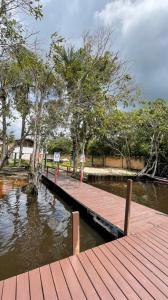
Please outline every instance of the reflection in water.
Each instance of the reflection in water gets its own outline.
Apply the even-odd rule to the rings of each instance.
[[[21,186],[25,185],[25,181],[16,182],[16,180],[10,179],[0,180],[1,199],[0,200],[0,280],[26,271],[34,268],[68,256],[72,255],[71,240],[71,215],[72,209],[63,201],[53,194],[42,184],[40,184],[38,197],[37,201],[28,201],[27,196],[21,189]],[[80,226],[81,242],[81,251],[95,246],[105,242],[104,238],[101,236],[81,218]],[[7,190],[9,195],[4,196]]]
[[[133,193],[132,197],[133,201],[152,208],[165,213],[168,214],[168,185],[151,182],[133,182]],[[104,182],[94,183],[93,185],[97,187],[122,197],[126,197],[127,183],[125,182],[106,182],[108,181]]]

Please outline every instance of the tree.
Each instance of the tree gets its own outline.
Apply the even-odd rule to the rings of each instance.
[[[132,91],[131,79],[127,72],[123,70],[123,66],[119,60],[118,55],[109,51],[109,44],[111,35],[109,31],[100,30],[93,35],[88,34],[84,36],[82,48],[76,49],[72,47],[67,47],[56,35],[56,40],[53,44],[53,58],[55,70],[61,77],[64,83],[65,93],[65,101],[67,105],[67,113],[69,116],[69,123],[74,152],[74,172],[76,169],[78,152],[84,153],[87,145],[89,141],[101,127],[103,127],[106,120],[107,112],[113,109],[119,101],[128,101]]]
[[[1,112],[3,132],[3,149],[2,154],[3,158],[3,162],[1,166],[5,164],[5,158],[8,158],[6,141],[7,133],[7,119],[10,115],[11,94],[12,94],[13,85],[16,86],[15,78],[15,70],[17,74],[16,57],[21,47],[25,44],[26,38],[24,35],[24,29],[22,25],[16,21],[16,16],[18,11],[21,10],[25,12],[35,16],[36,19],[42,17],[42,7],[39,0],[35,0],[31,1],[29,0],[2,0],[0,6],[0,56],[1,60],[0,63],[1,67],[0,72],[0,96]]]
[[[49,140],[48,145],[48,150],[49,154],[53,154],[56,151],[60,151],[62,155],[63,154],[68,154],[68,156],[71,152],[72,147],[72,143],[70,138],[63,136],[61,136],[54,139]]]
[[[42,5],[40,4],[40,0],[1,0],[0,9],[0,21],[1,19],[0,26],[0,57],[4,59],[4,58],[7,59],[13,52],[14,51],[20,47],[18,46],[24,45],[27,38],[26,35],[24,38],[24,28],[21,23],[17,22],[16,16],[18,12],[22,11],[23,13],[27,13],[34,16],[37,19],[42,17]]]
[[[164,146],[167,145],[168,127],[168,106],[167,102],[161,99],[157,99],[156,101],[147,103],[139,112],[139,123],[141,132],[143,133],[142,138],[143,144],[145,145],[148,152],[147,161],[145,166],[143,170],[139,174],[140,176],[146,174],[150,174],[153,176],[156,174],[158,163],[162,156],[164,156],[165,151],[164,150]]]

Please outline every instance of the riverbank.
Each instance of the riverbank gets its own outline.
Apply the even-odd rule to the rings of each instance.
[[[11,176],[14,178],[19,178],[19,179],[21,178],[28,179],[29,173],[28,169],[25,167],[6,167],[1,170],[0,171],[0,175],[1,177],[4,176],[10,177]]]
[[[88,175],[104,175],[102,176],[106,175],[123,176],[136,176],[138,172],[126,169],[116,168],[103,168],[89,167],[85,167],[84,169],[84,173]]]

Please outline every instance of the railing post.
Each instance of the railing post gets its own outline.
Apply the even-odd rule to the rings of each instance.
[[[55,177],[54,175],[55,182],[56,184],[57,172],[57,168],[55,168]]]
[[[73,212],[72,213],[72,241],[73,255],[79,254],[80,250],[80,233],[79,216],[79,212],[77,211]]]
[[[126,200],[125,215],[124,230],[124,235],[128,235],[129,234],[130,218],[130,210],[131,206],[132,190],[132,180],[130,179],[128,179],[127,184],[127,196]]]

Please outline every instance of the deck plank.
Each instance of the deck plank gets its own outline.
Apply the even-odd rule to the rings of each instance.
[[[51,270],[57,293],[59,299],[64,300],[70,300],[72,299],[66,282],[63,274],[61,269],[60,262],[57,262],[50,264]]]
[[[70,263],[68,259],[65,259],[60,261],[61,267],[62,269],[67,283],[72,297],[72,299],[77,300],[75,299],[81,300],[86,299],[86,297],[80,284],[76,276]]]
[[[144,240],[142,241],[139,237],[139,235],[138,235],[134,237],[134,241],[139,244],[141,244],[143,249],[154,257],[163,265],[168,268],[168,260],[164,257],[163,253],[164,252],[160,253],[159,249],[154,248],[152,243],[147,242]],[[129,237],[132,238],[132,236]]]
[[[15,300],[16,296],[16,277],[12,277],[7,280],[4,280],[3,292],[2,296],[2,300]]]
[[[133,300],[140,299],[140,298],[134,291],[131,286],[121,274],[122,274],[122,272],[120,273],[116,267],[115,263],[109,260],[100,249],[99,247],[95,248],[94,247],[93,251],[104,267],[108,272],[112,278],[116,283],[116,284],[120,283],[119,286],[123,293],[124,293],[126,297],[128,297]]]
[[[152,298],[146,290],[145,290],[140,282],[136,280],[136,277],[131,273],[125,267],[119,259],[117,255],[117,257],[112,253],[108,247],[102,245],[100,248],[101,250],[106,256],[112,264],[113,264],[123,277],[128,283],[130,286],[136,293],[141,299],[152,299]],[[110,246],[110,244],[107,245]]]
[[[44,297],[45,300],[51,299],[49,300],[57,300],[58,298],[56,292],[55,286],[53,280],[53,278],[51,273],[50,266],[48,265],[44,265],[46,266],[40,267],[41,280],[42,284],[43,291]]]
[[[43,299],[43,294],[41,282],[40,273],[39,268],[35,269],[29,272],[30,291],[31,300],[43,300],[44,298]]]
[[[119,287],[106,270],[92,250],[88,250],[85,252],[88,258],[91,262],[92,264],[95,268],[97,272],[107,287],[114,298],[114,299],[119,300],[126,299],[126,297],[123,293]]]
[[[120,244],[122,244],[129,252],[131,254],[140,262],[144,264],[147,269],[150,271],[150,275],[151,273],[155,274],[168,288],[168,276],[167,276],[156,266],[148,259],[139,252],[138,249],[132,247],[132,245],[128,243],[127,239],[124,238],[119,240]]]
[[[28,271],[27,273],[21,274],[17,276],[17,287],[16,300],[30,300],[29,284],[29,280]]]
[[[3,291],[3,289],[4,281],[0,281],[0,299],[1,299]]]
[[[83,289],[87,299],[93,300],[98,300],[99,298],[99,297],[95,289],[89,279],[80,262],[77,257],[78,256],[73,256],[69,258],[69,259],[77,277]]]
[[[103,299],[109,300],[114,299],[110,293],[108,289],[105,285],[101,278],[101,277],[97,272],[93,266],[84,252],[83,252],[78,255],[78,259],[79,259],[92,283],[101,299],[105,298]]]
[[[142,262],[137,261],[135,257],[131,254],[129,252],[118,240],[115,244],[115,245],[121,252],[124,256],[128,258],[131,263],[133,263],[138,270],[145,275],[146,278],[152,282],[154,286],[153,291],[155,293],[155,297],[156,297],[159,299],[167,299],[168,295],[168,287],[154,274],[148,269],[147,270],[146,266],[141,263]]]
[[[144,287],[143,292],[147,291],[149,294],[147,299],[149,298],[150,300],[150,296],[151,294],[151,299],[156,296],[157,289],[156,289],[154,284],[149,280],[148,280],[146,276],[138,270],[134,264],[130,261],[118,250],[114,244],[108,244],[107,246],[110,251],[118,258],[123,265],[136,279],[138,281],[141,283],[142,287]],[[145,295],[143,297],[145,300]],[[158,297],[157,299],[159,299]]]
[[[134,237],[133,241],[130,235],[127,239],[127,242],[137,250],[147,259],[155,266],[160,270],[167,276],[168,276],[168,268],[162,264],[160,262],[153,254],[151,251],[151,253],[146,251],[143,247],[142,243],[138,240],[137,241]]]

